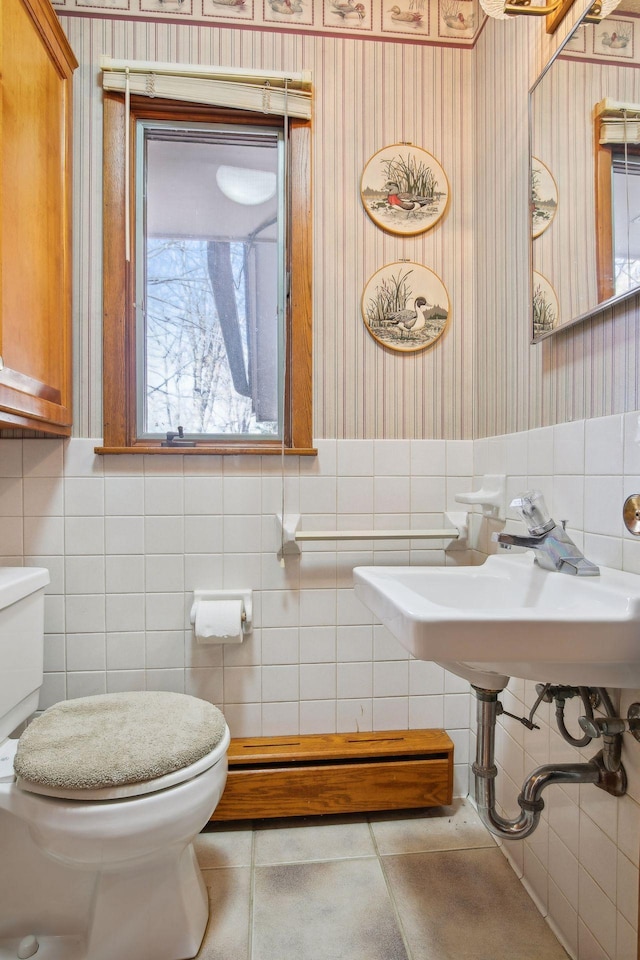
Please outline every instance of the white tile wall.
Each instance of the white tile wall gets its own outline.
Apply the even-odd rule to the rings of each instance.
[[[456,744],[456,794],[466,795],[468,783],[469,689],[434,664],[416,663],[356,599],[352,590],[352,566],[364,563],[447,563],[443,541],[310,543],[282,569],[276,559],[278,541],[274,515],[281,510],[282,482],[280,458],[95,456],[93,440],[0,440],[0,445],[0,563],[41,563],[52,572],[46,610],[46,672],[41,707],[61,699],[108,691],[150,688],[185,691],[214,700],[223,708],[234,735],[307,733],[446,725]],[[319,441],[317,458],[286,459],[286,512],[301,512],[307,528],[443,527],[445,507],[454,507],[453,491],[471,486],[473,451],[472,441]],[[255,630],[240,647],[194,645],[188,617],[194,588],[253,588]]]
[[[246,735],[446,726],[456,745],[456,794],[466,794],[474,741],[471,699],[466,685],[437,665],[413,660],[356,599],[351,588],[352,566],[364,563],[466,563],[493,549],[489,534],[494,526],[474,515],[475,551],[446,554],[440,541],[311,543],[283,570],[276,561],[278,542],[273,515],[281,510],[281,465],[270,458],[173,458],[95,457],[93,440],[6,440],[0,440],[0,498],[1,562],[47,565],[52,579],[47,598],[46,675],[42,707],[62,698],[109,691],[150,688],[186,691],[221,705],[235,735]],[[640,541],[626,532],[620,515],[624,496],[640,490],[640,449],[637,412],[475,441],[318,441],[319,458],[286,461],[286,510],[303,514],[306,527],[338,529],[443,525],[443,510],[456,507],[454,493],[478,486],[481,474],[506,472],[509,496],[534,485],[543,490],[552,514],[562,519],[593,561],[640,572]],[[548,789],[541,827],[526,841],[502,845],[506,855],[571,955],[582,960],[635,960],[640,828],[640,749],[633,740],[623,750],[630,790],[618,801],[590,786]],[[548,705],[540,713],[540,731],[531,732],[505,717],[498,736],[498,799],[507,815],[513,815],[523,777],[540,763],[570,760],[587,753],[568,746],[557,734]],[[194,588],[253,588],[256,630],[238,647],[199,647],[193,643],[187,617]],[[534,684],[513,680],[503,697],[506,710],[527,713],[535,698]],[[620,708],[640,697],[640,691],[626,691]]]
[[[542,825],[528,840],[503,843],[503,851],[572,957],[582,960],[637,960],[638,856],[640,845],[640,745],[627,736],[622,754],[629,782],[627,795],[618,800],[587,784],[576,788],[555,786],[546,791]],[[637,412],[561,424],[474,443],[475,485],[482,474],[506,472],[509,496],[534,486],[542,489],[553,517],[566,520],[568,529],[590,559],[599,564],[640,572],[640,540],[627,533],[622,520],[622,505],[627,494],[640,492],[640,437]],[[579,751],[569,745],[558,734],[548,706],[539,717],[540,731],[530,732],[504,717],[496,748],[499,770],[497,792],[505,815],[514,816],[518,809],[516,799],[523,778],[540,763],[585,760],[598,750],[593,744]],[[503,697],[505,708],[521,716],[529,711],[535,696],[534,684],[512,681]],[[485,550],[496,550],[477,517],[474,527]],[[576,704],[567,704],[567,726],[578,735]],[[627,704],[640,699],[639,691],[622,691],[621,714],[626,715]]]

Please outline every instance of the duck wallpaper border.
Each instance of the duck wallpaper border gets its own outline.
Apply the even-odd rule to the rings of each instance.
[[[441,220],[447,209],[450,192],[448,180],[444,170],[437,160],[424,149],[407,144],[400,143],[387,146],[376,152],[366,163],[362,174],[360,188],[362,203],[368,215],[377,226],[390,233],[402,236],[413,236],[424,233]]]
[[[135,17],[154,20],[230,26],[239,22],[260,29],[311,33],[317,35],[341,35],[373,40],[381,38],[403,42],[416,40],[429,44],[472,47],[486,18],[477,0],[52,0],[53,6],[59,11],[71,16],[86,15],[120,18]]]
[[[392,350],[406,353],[420,351],[433,345],[443,334],[449,320],[451,311],[449,297],[444,283],[432,270],[420,264],[405,260],[401,260],[382,267],[367,282],[362,297],[362,317],[367,330],[378,343]]]
[[[579,26],[575,33],[568,41],[560,55],[560,59],[616,64],[622,61],[637,61],[638,40],[637,35],[640,30],[640,17],[632,15],[623,15],[614,19],[610,15],[603,23],[586,23]]]

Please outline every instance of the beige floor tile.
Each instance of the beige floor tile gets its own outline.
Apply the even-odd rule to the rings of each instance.
[[[301,862],[310,862],[335,859],[375,856],[376,853],[367,822],[363,821],[359,822],[348,818],[343,821],[333,817],[324,821],[287,821],[282,825],[275,827],[267,823],[255,831],[255,864],[271,864]]]
[[[372,815],[369,819],[353,816],[262,821],[253,824],[211,825],[196,839],[196,849],[210,895],[211,919],[197,960],[568,960],[566,955],[480,821],[473,806],[461,800],[448,807],[410,813]]]
[[[378,859],[371,858],[256,867],[255,874],[253,948],[251,960],[408,960]]]
[[[462,800],[456,800],[451,806],[441,807],[400,816],[380,815],[371,818],[371,825],[380,854],[384,855],[436,851],[440,850],[491,847],[495,847],[495,841],[482,823],[477,813],[471,804]]]
[[[411,854],[383,857],[384,869],[413,960],[567,960],[567,955],[556,939],[499,850],[495,848]]]
[[[197,955],[197,960],[249,960],[250,940],[249,934],[251,891],[251,872],[249,867],[235,867],[227,869],[204,870],[203,875],[209,894],[210,908],[209,921],[201,949]]]
[[[194,842],[194,846],[199,864],[202,869],[212,869],[220,867],[251,866],[253,830],[235,827],[225,828],[217,827],[208,827],[197,836]]]

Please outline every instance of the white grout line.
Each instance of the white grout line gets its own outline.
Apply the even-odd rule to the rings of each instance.
[[[253,937],[254,915],[255,887],[255,859],[256,837],[256,831],[252,822],[251,839],[250,876],[248,922],[247,953],[247,960],[252,960],[253,952]]]
[[[381,870],[389,898],[395,918],[401,936],[408,960],[414,960],[414,959],[404,927],[389,880],[387,876],[384,864],[384,859],[379,850],[374,831],[373,831],[370,818],[367,818],[367,821],[372,842]]]

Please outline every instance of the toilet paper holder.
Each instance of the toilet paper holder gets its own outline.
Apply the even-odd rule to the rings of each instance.
[[[246,636],[252,632],[252,619],[253,613],[252,594],[252,590],[224,590],[220,591],[202,590],[195,590],[193,594],[194,598],[190,613],[190,624],[195,625],[197,605],[202,601],[229,600],[242,600],[242,612],[241,616],[242,626],[242,633]]]

